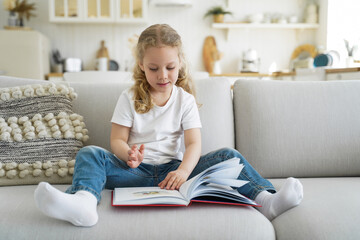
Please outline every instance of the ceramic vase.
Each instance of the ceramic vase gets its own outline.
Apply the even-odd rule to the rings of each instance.
[[[348,56],[346,59],[346,67],[349,67],[347,68],[352,67],[354,66],[354,58],[352,56]]]
[[[17,18],[16,14],[17,16],[16,12],[10,11],[9,13],[8,22],[8,26],[16,26],[17,24]]]

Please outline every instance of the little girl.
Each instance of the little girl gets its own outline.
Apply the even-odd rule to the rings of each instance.
[[[239,158],[244,167],[238,178],[250,182],[237,190],[241,193],[263,206],[257,209],[271,220],[301,202],[303,195],[302,185],[297,179],[288,178],[278,193],[269,181],[261,177],[239,152],[233,149],[224,148],[201,156],[201,124],[196,101],[195,101],[193,84],[189,76],[182,48],[181,38],[176,31],[166,24],[158,24],[149,27],[143,31],[139,38],[136,50],[137,63],[135,67],[133,76],[135,83],[132,88],[123,92],[120,96],[112,117],[111,142],[112,153],[97,146],[88,146],[81,149],[77,154],[72,186],[64,193],[56,189],[47,183],[41,182],[35,191],[35,199],[37,207],[45,214],[54,218],[68,221],[77,226],[93,226],[98,222],[97,205],[101,199],[101,191],[105,188],[110,189],[121,187],[157,186],[168,189],[178,189],[187,180],[213,165],[235,157]],[[180,153],[181,137],[184,136],[185,150],[184,154]]]

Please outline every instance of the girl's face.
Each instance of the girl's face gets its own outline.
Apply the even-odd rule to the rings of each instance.
[[[159,47],[151,47],[145,50],[143,61],[139,65],[140,67],[145,73],[146,78],[151,87],[150,91],[153,93],[171,93],[172,87],[177,82],[180,66],[180,60],[178,54],[178,50],[176,47],[164,46]]]

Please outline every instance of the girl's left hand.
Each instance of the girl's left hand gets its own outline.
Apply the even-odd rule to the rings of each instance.
[[[180,186],[186,181],[190,174],[186,171],[181,169],[177,169],[177,170],[170,172],[168,174],[164,180],[157,185],[162,189],[165,188],[168,190],[179,190]]]

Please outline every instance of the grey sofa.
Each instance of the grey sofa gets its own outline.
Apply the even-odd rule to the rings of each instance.
[[[254,208],[206,204],[194,204],[189,207],[110,207],[111,190],[103,190],[102,201],[98,207],[99,221],[93,228],[79,228],[68,223],[46,217],[37,210],[33,199],[34,185],[0,187],[0,239],[251,239],[360,239],[360,230],[357,225],[360,220],[360,120],[360,81],[325,81],[301,82],[237,80],[232,91],[229,81],[225,78],[210,78],[196,81],[197,94],[202,122],[203,153],[223,147],[237,148],[258,171],[279,189],[287,176],[298,177],[304,186],[304,198],[301,205],[286,212],[270,222]],[[132,83],[126,82],[108,82],[90,83],[70,82],[79,96],[74,102],[74,110],[84,116],[91,140],[86,143],[109,148],[110,120],[118,95]],[[0,77],[0,87],[20,85],[38,81]],[[56,185],[60,190],[65,190],[69,185]]]

